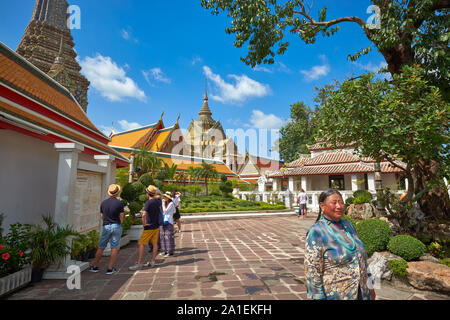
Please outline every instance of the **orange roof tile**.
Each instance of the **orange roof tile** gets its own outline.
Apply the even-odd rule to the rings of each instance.
[[[142,137],[150,132],[154,128],[155,124],[148,126],[129,131],[116,134],[111,137],[111,141],[108,145],[119,146],[129,148],[133,147]]]
[[[86,114],[71,95],[68,90],[42,72],[22,57],[14,52],[0,42],[0,82],[39,102],[52,110],[57,112],[74,121],[104,136],[89,119]]]

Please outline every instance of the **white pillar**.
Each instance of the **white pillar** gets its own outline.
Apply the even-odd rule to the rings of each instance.
[[[367,191],[376,192],[375,183],[375,175],[373,174],[368,174],[368,188],[369,190]]]
[[[407,178],[405,178],[405,190],[408,190],[409,182]],[[445,177],[444,180],[445,182]]]
[[[107,190],[110,184],[111,184],[115,183],[115,179],[116,175],[115,172],[116,166],[114,162],[115,158],[114,156],[108,155],[97,155],[93,157],[97,162],[99,166],[104,167],[106,168],[106,172],[103,176],[102,183],[102,199],[106,199],[107,197]]]
[[[68,225],[70,216],[73,211],[75,190],[77,176],[78,158],[78,154],[84,150],[83,146],[76,143],[56,143],[54,146],[59,155],[57,181],[54,222],[63,227]]]
[[[129,183],[132,183],[133,181],[134,162],[135,158],[135,154],[133,152],[130,157],[130,161],[129,174]]]
[[[305,192],[308,191],[307,184],[307,178],[306,176],[302,176],[301,179],[301,187]]]
[[[273,181],[273,191],[278,191],[278,179],[274,178]]]
[[[291,192],[295,192],[295,190],[294,177],[289,177],[288,180],[288,190]]]
[[[356,174],[352,174],[354,175],[351,175],[351,179],[352,191],[357,191],[358,189],[357,179],[357,175]]]

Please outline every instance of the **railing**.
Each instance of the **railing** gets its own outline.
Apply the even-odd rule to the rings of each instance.
[[[236,198],[244,200],[257,201],[261,201],[269,203],[275,203],[277,200],[285,203],[286,207],[292,209],[297,206],[297,198],[300,192],[282,191],[267,192],[251,191],[242,191],[234,190],[233,194]],[[319,211],[319,200],[320,194],[324,191],[306,191],[308,199],[307,206],[308,210]],[[353,190],[343,190],[339,192],[342,194],[343,199],[344,203],[349,197],[353,197]],[[372,197],[376,198],[376,193],[372,191],[368,191],[374,196]],[[405,191],[398,191],[393,193],[401,194]]]

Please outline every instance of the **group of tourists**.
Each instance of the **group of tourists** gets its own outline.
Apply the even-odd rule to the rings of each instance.
[[[181,200],[181,193],[175,191],[162,194],[157,187],[150,185],[146,190],[146,195],[148,199],[142,211],[142,218],[143,232],[138,242],[138,259],[137,263],[129,268],[129,270],[140,270],[145,267],[149,266],[154,267],[158,253],[165,257],[173,256],[175,251],[174,224],[176,223],[178,227],[178,232],[181,232],[181,217],[179,211]],[[99,272],[98,266],[104,251],[110,242],[111,254],[109,263],[106,274],[113,274],[117,272],[114,266],[118,255],[119,248],[119,244],[122,234],[122,227],[124,216],[124,205],[118,198],[120,191],[120,185],[114,184],[108,187],[109,198],[103,201],[100,208],[100,215],[103,222],[99,244],[94,263],[89,270],[92,272]],[[145,245],[150,245],[151,260],[144,264],[143,261]]]
[[[305,253],[305,277],[308,298],[316,300],[375,300],[376,295],[373,286],[372,276],[368,267],[366,250],[351,222],[342,218],[345,212],[345,204],[340,192],[331,188],[319,196],[319,214],[315,223],[309,230],[306,236]],[[148,199],[143,210],[142,219],[144,230],[138,243],[138,262],[128,269],[133,270],[139,270],[147,266],[155,267],[158,250],[161,247],[161,254],[167,257],[173,255],[175,250],[174,231],[174,224],[178,223],[178,232],[181,228],[179,210],[181,193],[177,192],[172,193],[168,192],[163,194],[154,186],[150,186],[145,190]],[[103,226],[94,265],[90,267],[90,272],[99,272],[98,266],[104,250],[109,242],[111,247],[111,257],[106,274],[112,274],[118,271],[114,267],[118,252],[124,216],[124,206],[117,198],[120,192],[120,185],[111,185],[108,190],[109,199],[102,202],[100,210],[103,221]],[[302,189],[298,201],[300,205],[299,215],[306,216],[306,194]],[[143,259],[145,245],[151,245],[151,261],[144,264]]]

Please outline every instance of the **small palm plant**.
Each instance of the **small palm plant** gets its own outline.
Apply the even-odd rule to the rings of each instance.
[[[62,227],[56,224],[50,216],[43,216],[42,218],[45,225],[43,228],[41,225],[33,225],[31,233],[31,246],[32,252],[33,270],[38,271],[47,268],[62,258],[71,253],[71,248],[67,243],[67,238],[70,236],[75,236],[79,234],[69,227]]]

